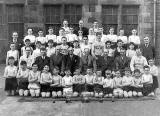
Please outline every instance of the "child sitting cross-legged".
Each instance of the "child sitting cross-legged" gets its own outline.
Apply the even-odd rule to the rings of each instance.
[[[41,86],[41,96],[44,97],[50,97],[50,85],[52,82],[52,76],[50,72],[49,71],[49,66],[47,65],[45,65],[43,69],[43,72],[41,74],[41,78],[40,82]]]
[[[80,74],[80,69],[76,69],[75,74],[74,72],[75,75],[73,77],[73,81],[72,79],[73,83],[73,95],[74,97],[81,96],[82,93],[84,92],[85,80],[84,76]]]
[[[112,78],[112,73],[110,69],[107,69],[105,72],[105,77],[103,83],[103,90],[104,96],[105,98],[109,97],[113,97],[113,92],[114,82]]]
[[[139,69],[135,69],[134,72],[133,85],[132,84],[133,88],[133,96],[135,97],[139,97],[143,96],[142,91],[143,86],[141,77],[141,73]]]
[[[120,70],[116,70],[118,71],[115,71],[115,77],[113,78],[114,82],[114,88],[113,93],[115,97],[122,98],[123,96],[122,82],[122,79]]]
[[[94,94],[94,90],[93,81],[95,76],[92,71],[92,68],[89,67],[87,70],[87,74],[84,76],[85,80],[85,92],[82,94],[85,96],[93,96]]]
[[[72,97],[73,93],[73,88],[72,87],[73,83],[72,80],[72,76],[70,76],[71,73],[69,69],[66,69],[65,71],[65,75],[62,79],[63,92],[63,96],[67,98],[66,102],[70,102],[70,97]]]
[[[27,69],[27,65],[26,61],[21,61],[20,65],[20,69],[18,71],[17,77],[18,81],[18,85],[19,93],[20,96],[28,96],[29,92],[28,90],[28,86],[29,82],[28,84],[29,73],[29,69]]]
[[[52,83],[50,86],[51,86],[52,97],[55,97],[53,98],[58,97],[62,97],[62,90],[63,92],[62,83],[62,78],[59,74],[59,68],[58,67],[54,67],[53,70]]]
[[[103,95],[103,83],[104,77],[102,75],[102,71],[101,70],[97,70],[96,75],[93,81],[94,85],[94,89],[95,97],[102,97]]]
[[[29,80],[28,78],[29,83],[28,88],[32,97],[39,97],[40,93],[40,83],[39,85],[40,77],[40,72],[38,70],[38,65],[35,63],[32,64],[32,69],[29,73]]]
[[[133,87],[132,88],[133,82],[133,77],[131,75],[131,70],[129,68],[125,68],[125,75],[123,76],[122,83],[123,87],[124,95],[125,98],[132,97],[132,93]]]

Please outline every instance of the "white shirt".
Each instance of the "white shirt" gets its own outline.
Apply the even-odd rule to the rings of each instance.
[[[153,76],[157,76],[158,78],[158,67],[154,65],[152,66],[150,66],[150,72]]]
[[[92,83],[93,84],[94,75],[87,75],[89,74],[85,75],[84,77],[86,81],[86,83]]]
[[[24,70],[24,71],[21,69],[19,69],[17,74],[17,78],[28,78],[29,76],[29,69]]]
[[[7,58],[12,57],[10,56],[15,57],[13,58],[17,61],[18,60],[19,52],[17,50],[11,51],[13,50],[9,50],[7,53]]]
[[[107,41],[108,41],[107,35],[103,34],[102,35],[101,41],[104,43]]]
[[[17,75],[17,67],[15,66],[11,66],[9,65],[5,67],[4,76],[5,78],[12,77],[16,77]]]
[[[87,49],[91,50],[91,45],[89,44],[85,45],[87,44],[82,43],[80,46],[82,53],[84,53],[84,50]]]
[[[137,45],[140,45],[140,37],[136,35],[134,35],[136,36],[133,35],[129,36],[128,42],[130,42],[128,43],[132,42]]]
[[[148,65],[148,63],[145,57],[143,56],[139,56],[139,57],[136,55],[132,57],[130,64],[131,71],[135,71],[133,70],[138,69],[142,72],[143,72],[143,66]]]
[[[136,51],[134,50],[128,49],[126,52],[126,56],[130,58],[131,58],[136,55]]]
[[[76,40],[77,40],[77,35],[75,34],[67,34],[68,38],[68,42],[72,42]]]
[[[48,40],[53,40],[53,42],[57,42],[56,41],[57,36],[53,34],[51,35],[47,34],[49,35],[46,35],[46,39],[48,43]]]
[[[150,82],[151,85],[153,83],[153,79],[151,74],[145,75],[147,74],[143,74],[142,77],[142,82]]]
[[[128,43],[128,39],[127,36],[118,36],[117,40],[122,40],[124,44],[127,44]]]
[[[26,61],[28,67],[32,67],[32,64],[34,61],[33,57],[30,55],[29,56],[27,59],[27,55],[24,55],[20,57],[19,66],[20,67],[21,60],[22,61]]]
[[[38,49],[36,48],[33,52],[32,56],[35,61],[36,57],[41,56],[40,49]]]
[[[24,41],[24,43],[26,39],[29,39],[31,43],[35,43],[36,39],[37,38],[33,35],[27,35],[26,37],[25,35]]]
[[[46,48],[47,52],[47,56],[49,57],[53,54],[55,54],[55,47],[50,48],[48,47]]]
[[[42,43],[40,44],[45,44],[47,41],[48,40],[44,37],[36,37],[36,42],[39,41]]]
[[[57,44],[61,44],[62,42],[62,37],[66,37],[67,39],[67,43],[68,41],[68,36],[57,36],[57,42],[56,40]]]
[[[133,83],[133,77],[129,76],[130,77],[125,76],[124,75],[122,79],[122,83],[125,87],[125,85],[132,85]]]
[[[93,44],[96,40],[96,36],[94,35],[88,35],[88,42],[89,44]]]
[[[114,35],[108,34],[107,37],[109,41],[113,42],[117,42],[117,35],[112,34]]]
[[[105,78],[103,84],[103,88],[109,88],[107,87],[112,88],[113,88],[113,79],[111,79]]]
[[[77,56],[81,57],[81,52],[82,54],[81,49],[82,48],[74,48],[74,50],[73,54],[77,55]]]
[[[103,55],[105,46],[105,43],[101,42],[94,42],[96,43],[92,44],[92,55],[101,55],[99,56]]]
[[[62,85],[72,85],[72,77],[70,75],[69,77],[65,76],[62,78]]]

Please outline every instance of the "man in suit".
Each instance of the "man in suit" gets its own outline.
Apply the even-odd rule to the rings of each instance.
[[[45,48],[41,48],[41,50],[40,48],[41,56],[36,57],[35,63],[38,65],[38,70],[41,71],[42,71],[45,65],[48,65],[49,67],[50,63],[50,58],[46,56],[46,49]]]
[[[96,67],[97,69],[96,64],[96,59],[92,56],[90,54],[90,49],[89,48],[85,48],[84,50],[84,54],[82,54],[81,58],[80,67],[82,74],[86,74],[86,71],[89,67],[94,69],[93,70],[95,73],[96,71]]]
[[[142,56],[146,57],[147,61],[151,59],[154,59],[155,57],[155,49],[151,43],[149,37],[145,37],[144,40],[144,44],[141,45]]]
[[[75,30],[75,34],[78,35],[78,31],[82,31],[83,32],[83,36],[87,36],[88,34],[88,28],[84,27],[84,23],[83,20],[80,20],[79,23],[79,27]]]
[[[60,46],[56,46],[56,53],[50,56],[50,68],[52,73],[54,72],[52,72],[54,68],[55,67],[57,67],[55,66],[59,67],[61,73],[62,64],[62,60],[63,56],[60,52]]]
[[[123,74],[125,68],[128,68],[130,65],[130,60],[125,54],[125,49],[123,46],[120,51],[120,55],[115,58],[115,69],[117,70],[121,70],[122,74]]]
[[[62,65],[62,69],[61,74],[63,75],[65,70],[68,69],[70,70],[72,77],[76,69],[79,69],[80,61],[80,57],[76,55],[73,54],[73,48],[71,47],[69,48],[68,49],[68,55],[63,56]]]

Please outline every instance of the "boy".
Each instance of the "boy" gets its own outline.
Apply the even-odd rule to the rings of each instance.
[[[74,74],[75,74],[73,77],[72,82],[73,80],[73,93],[74,91],[73,96],[75,97],[80,96],[83,91],[84,93],[84,88],[85,80],[84,76],[80,74],[80,70],[78,69],[76,69]]]
[[[68,54],[68,50],[69,46],[67,44],[67,38],[66,37],[62,37],[62,42],[61,40],[62,44],[60,46],[61,52],[60,53],[64,55],[67,55]]]
[[[36,57],[40,56],[41,55],[40,50],[41,46],[41,42],[39,41],[37,41],[36,44],[36,48],[37,49],[33,50],[32,59],[33,57],[33,63],[35,61]]]
[[[105,77],[103,83],[103,90],[104,96],[105,98],[109,97],[113,97],[113,92],[114,82],[112,78],[112,74],[110,69],[107,69],[105,72]]]
[[[143,92],[143,95],[146,96],[154,96],[153,87],[152,89],[153,83],[153,78],[150,72],[150,67],[147,65],[146,64],[143,68],[144,70],[144,74],[142,76]]]
[[[104,77],[102,75],[102,71],[101,70],[97,70],[96,75],[93,80],[94,88],[95,97],[102,97],[103,95],[103,85]]]
[[[140,38],[137,34],[137,30],[135,29],[132,30],[132,34],[133,35],[129,36],[128,41],[128,43],[133,42],[136,46],[137,48],[141,43],[140,42]]]
[[[95,77],[95,76],[92,71],[92,68],[89,68],[88,66],[87,73],[84,77],[85,79],[85,91],[87,91],[83,93],[86,94],[88,96],[93,96],[94,94],[94,90],[93,81]]]
[[[72,46],[74,41],[78,39],[76,34],[73,33],[74,31],[73,27],[70,27],[69,30],[70,30],[69,33],[68,35],[67,33],[69,45]]]
[[[70,97],[72,97],[73,93],[73,87],[72,76],[70,76],[71,73],[69,69],[66,69],[65,71],[65,75],[62,79],[63,92],[63,96],[67,98],[66,101],[66,103],[70,102]]]
[[[55,54],[55,47],[53,47],[53,43],[54,45],[53,40],[49,40],[48,43],[48,47],[46,48],[47,52],[47,56],[49,57],[54,54]]]
[[[80,57],[81,57],[82,53],[80,46],[79,48],[79,44],[78,40],[75,40],[73,44],[74,48],[74,54]]]
[[[155,66],[154,61],[155,60],[151,59],[147,62],[149,62],[150,72],[152,74],[153,78],[153,90],[156,91],[156,90],[159,86],[158,79],[158,68],[159,67]]]
[[[113,78],[114,82],[114,88],[113,93],[115,97],[117,97],[122,98],[123,96],[122,82],[122,79],[120,70],[116,70],[118,71],[115,71],[115,75],[117,75]]]
[[[21,61],[20,66],[20,70],[19,68],[17,76],[18,82],[19,96],[28,96],[29,92],[28,90],[28,86],[29,82],[28,84],[29,73],[29,69],[27,69],[27,62],[25,61]]]
[[[59,68],[58,67],[54,67],[53,70],[52,83],[50,86],[51,86],[52,97],[55,97],[53,98],[58,97],[62,97],[62,90],[63,92],[62,83],[62,78],[59,74]]]
[[[42,42],[40,43],[44,45],[47,43],[47,39],[43,36],[43,30],[39,30],[38,33],[38,37],[36,37],[36,42],[38,41]]]
[[[46,35],[46,39],[48,43],[49,40],[53,40],[53,42],[56,42],[56,35],[53,34],[53,28],[51,27],[49,27],[48,31],[48,35]]]
[[[133,85],[132,84],[133,88],[133,96],[136,97],[138,96],[139,97],[143,96],[142,91],[143,86],[141,77],[141,73],[139,69],[135,69],[134,72]]]
[[[31,55],[33,51],[33,48],[31,46],[31,41],[29,39],[25,39],[24,44],[26,45],[22,47],[21,50],[21,55],[23,55],[21,56],[26,55],[25,47],[30,47],[31,49]]]
[[[5,67],[4,75],[5,81],[5,88],[6,94],[7,96],[11,95],[15,95],[15,93],[17,89],[17,78],[16,80],[17,72],[17,68],[18,67],[14,66],[14,63],[15,61],[13,56],[9,56],[11,57],[8,57],[8,62],[10,64]]]
[[[132,88],[133,82],[133,77],[131,75],[131,70],[129,68],[125,68],[125,75],[123,77],[122,81],[123,89],[124,93],[123,93],[125,98],[130,97],[132,97],[133,93],[132,95],[133,86]]]

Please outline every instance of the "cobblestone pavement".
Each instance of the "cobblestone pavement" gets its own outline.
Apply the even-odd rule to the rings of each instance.
[[[64,102],[58,102],[54,103],[50,102],[19,102],[17,101],[21,98],[19,97],[6,97],[4,91],[3,92],[4,84],[4,79],[1,78],[0,81],[0,116],[160,116],[160,102],[157,98],[157,100],[139,101],[115,101],[117,102],[106,101],[103,103],[93,102],[89,103],[73,102],[69,104],[67,104]],[[3,75],[4,65],[0,65],[0,75]]]

